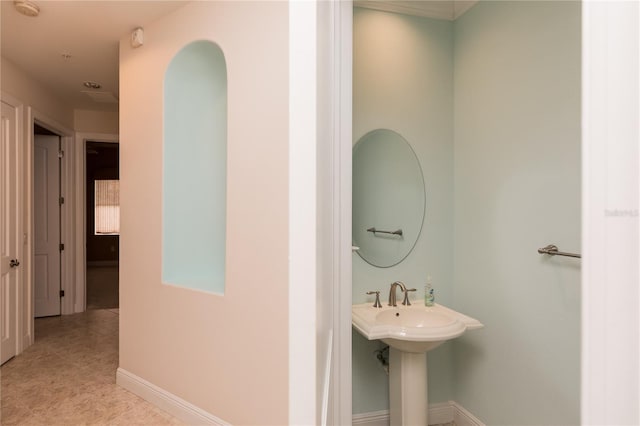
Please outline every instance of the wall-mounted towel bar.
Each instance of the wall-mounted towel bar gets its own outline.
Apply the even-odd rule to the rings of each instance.
[[[377,233],[381,233],[395,235],[402,236],[403,234],[402,228],[395,231],[390,231],[378,230],[374,227],[372,227],[367,229],[368,232],[371,232],[375,234]]]
[[[550,244],[543,248],[538,248],[538,253],[543,254],[564,256],[577,258],[581,258],[581,255],[579,254],[570,253],[558,251],[558,247],[552,244]]]

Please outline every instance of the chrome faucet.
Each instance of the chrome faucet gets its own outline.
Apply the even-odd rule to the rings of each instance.
[[[392,282],[390,290],[388,305],[391,306],[395,307],[397,306],[396,301],[396,288],[400,286],[401,291],[406,293],[406,287],[403,282],[397,281],[393,283]]]

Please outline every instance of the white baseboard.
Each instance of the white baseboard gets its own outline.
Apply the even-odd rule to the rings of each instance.
[[[206,425],[229,426],[230,424],[159,387],[119,367],[116,374],[116,384],[137,395],[189,425]],[[452,401],[442,403],[430,404],[428,415],[430,425],[443,424],[454,422],[456,426],[486,426],[482,422],[457,403]],[[383,426],[389,426],[389,410],[378,411],[353,415],[352,425]]]
[[[453,421],[455,416],[455,410],[453,401],[447,401],[449,402],[429,404],[428,418],[429,424],[436,425],[449,423]]]
[[[352,418],[352,425],[382,426],[389,426],[389,410],[384,410],[380,411],[358,414],[354,414]]]
[[[230,424],[161,388],[119,367],[116,374],[116,383],[125,389],[137,395],[189,425],[207,425],[228,426]]]
[[[480,420],[468,411],[463,407],[455,402],[450,401],[454,406],[454,422],[456,426],[486,426]]]
[[[430,404],[429,407],[428,417],[430,425],[444,424],[454,422],[456,426],[485,426],[482,422],[457,403],[453,401],[447,401],[449,402]],[[378,411],[353,415],[352,424],[355,425],[380,426],[389,426],[389,410]]]

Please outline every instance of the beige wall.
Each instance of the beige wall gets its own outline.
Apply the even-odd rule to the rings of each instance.
[[[93,133],[118,134],[119,130],[119,112],[84,110],[75,109],[74,112],[74,129],[76,132]]]
[[[14,97],[23,102],[25,106],[29,106],[36,109],[39,112],[56,121],[63,126],[72,129],[74,125],[73,115],[73,111],[70,107],[66,105],[48,90],[30,77],[13,63],[3,57],[0,58],[1,66],[1,76],[0,87],[2,91]]]
[[[121,172],[120,367],[232,424],[288,424],[288,418],[288,147],[288,6],[286,2],[194,2],[145,28],[145,46],[132,50],[127,37],[121,41],[120,108]],[[166,285],[161,283],[162,101],[164,71],[174,55],[190,41],[209,39],[219,44],[226,56],[228,72],[228,161],[226,290],[223,297]]]

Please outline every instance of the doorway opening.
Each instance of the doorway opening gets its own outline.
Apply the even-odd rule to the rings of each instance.
[[[119,144],[106,142],[87,141],[85,153],[86,174],[85,178],[86,198],[86,221],[86,309],[119,309],[119,234],[120,230],[119,215]]]

